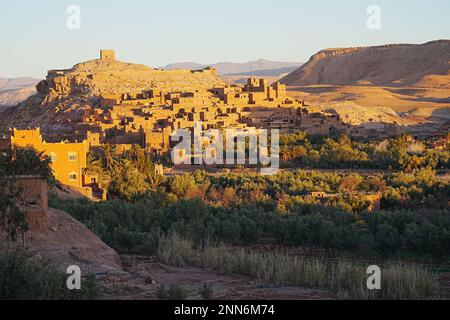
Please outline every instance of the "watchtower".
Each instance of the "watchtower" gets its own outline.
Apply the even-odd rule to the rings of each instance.
[[[113,50],[100,50],[100,60],[105,61],[115,61],[115,51]]]

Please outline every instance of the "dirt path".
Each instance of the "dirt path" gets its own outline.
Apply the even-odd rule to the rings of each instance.
[[[310,300],[336,299],[334,295],[327,291],[303,288],[268,286],[263,286],[245,277],[237,275],[223,275],[213,270],[188,267],[183,268],[173,267],[161,264],[151,259],[140,257],[122,256],[123,266],[127,274],[109,276],[102,281],[106,299],[147,299],[152,300],[156,299],[156,292],[161,283],[167,288],[174,284],[179,285],[189,291],[188,300],[201,299],[198,291],[200,286],[204,284],[211,284],[214,292],[214,299],[221,300]]]

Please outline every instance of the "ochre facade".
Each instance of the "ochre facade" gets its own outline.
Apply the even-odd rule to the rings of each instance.
[[[57,143],[48,143],[44,141],[40,132],[40,129],[28,130],[21,130],[13,129],[10,139],[12,147],[32,147],[38,151],[42,152],[52,160],[51,167],[57,180],[63,184],[76,187],[83,187],[83,170],[87,167],[86,158],[88,150],[88,143],[85,141],[78,143],[69,143],[64,141]]]

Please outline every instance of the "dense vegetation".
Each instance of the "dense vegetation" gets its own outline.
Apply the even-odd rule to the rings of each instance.
[[[392,139],[381,141],[360,142],[352,140],[344,135],[332,137],[318,136],[309,136],[306,132],[282,136],[280,140],[280,156],[285,166],[339,169],[353,168],[366,169],[387,169],[412,171],[421,168],[444,169],[450,168],[450,144],[446,145],[443,151],[434,150],[428,147],[425,142],[414,140],[406,134]]]
[[[65,201],[52,197],[51,205],[68,212],[88,226],[110,245],[121,252],[153,254],[157,246],[159,235],[174,232],[194,240],[201,247],[209,240],[220,240],[232,244],[256,244],[262,240],[307,248],[318,248],[333,251],[368,250],[372,254],[388,255],[403,254],[437,256],[442,258],[450,253],[450,215],[448,207],[450,191],[450,182],[437,178],[432,169],[422,169],[417,174],[395,173],[390,176],[372,176],[350,175],[304,171],[282,172],[275,176],[261,176],[253,173],[212,176],[200,171],[191,174],[179,175],[161,180],[155,191],[150,191],[102,203],[94,203],[84,199]],[[374,191],[382,193],[381,212],[369,212],[370,203],[366,194]],[[310,193],[316,191],[326,191],[330,196],[319,200]]]
[[[305,133],[282,135],[280,139],[280,156],[282,166],[290,168],[325,169],[365,169],[402,171],[406,173],[415,173],[420,170],[450,169],[450,144],[446,144],[443,150],[434,150],[429,144],[416,140],[406,134],[398,137],[382,141],[360,142],[343,135],[326,137],[322,136],[311,136]],[[136,195],[144,193],[148,190],[156,191],[163,181],[154,171],[153,161],[165,161],[165,158],[155,159],[148,155],[137,145],[132,146],[131,150],[120,156],[116,154],[114,146],[105,145],[99,153],[89,155],[89,170],[100,174],[103,187],[108,189],[111,194],[123,199],[130,200]],[[380,186],[374,185],[372,191],[377,191]],[[352,185],[351,177],[347,181]]]

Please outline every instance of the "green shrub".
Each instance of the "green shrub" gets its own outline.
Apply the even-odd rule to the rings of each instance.
[[[82,280],[82,290],[68,290],[66,285],[67,275],[61,272],[56,271],[49,267],[43,266],[31,261],[23,251],[14,251],[0,255],[0,299],[15,300],[72,300],[70,299],[81,300],[86,299],[91,300],[99,297],[99,289],[96,281],[95,276],[91,275]]]
[[[169,287],[169,289],[166,289],[164,285],[159,286],[158,290],[157,288],[156,296],[158,300],[173,300],[177,301],[186,300],[188,296],[188,291],[182,287],[174,284]]]
[[[200,296],[205,300],[213,300],[214,298],[214,292],[213,288],[211,284],[202,284],[204,285],[200,286],[199,291]]]

